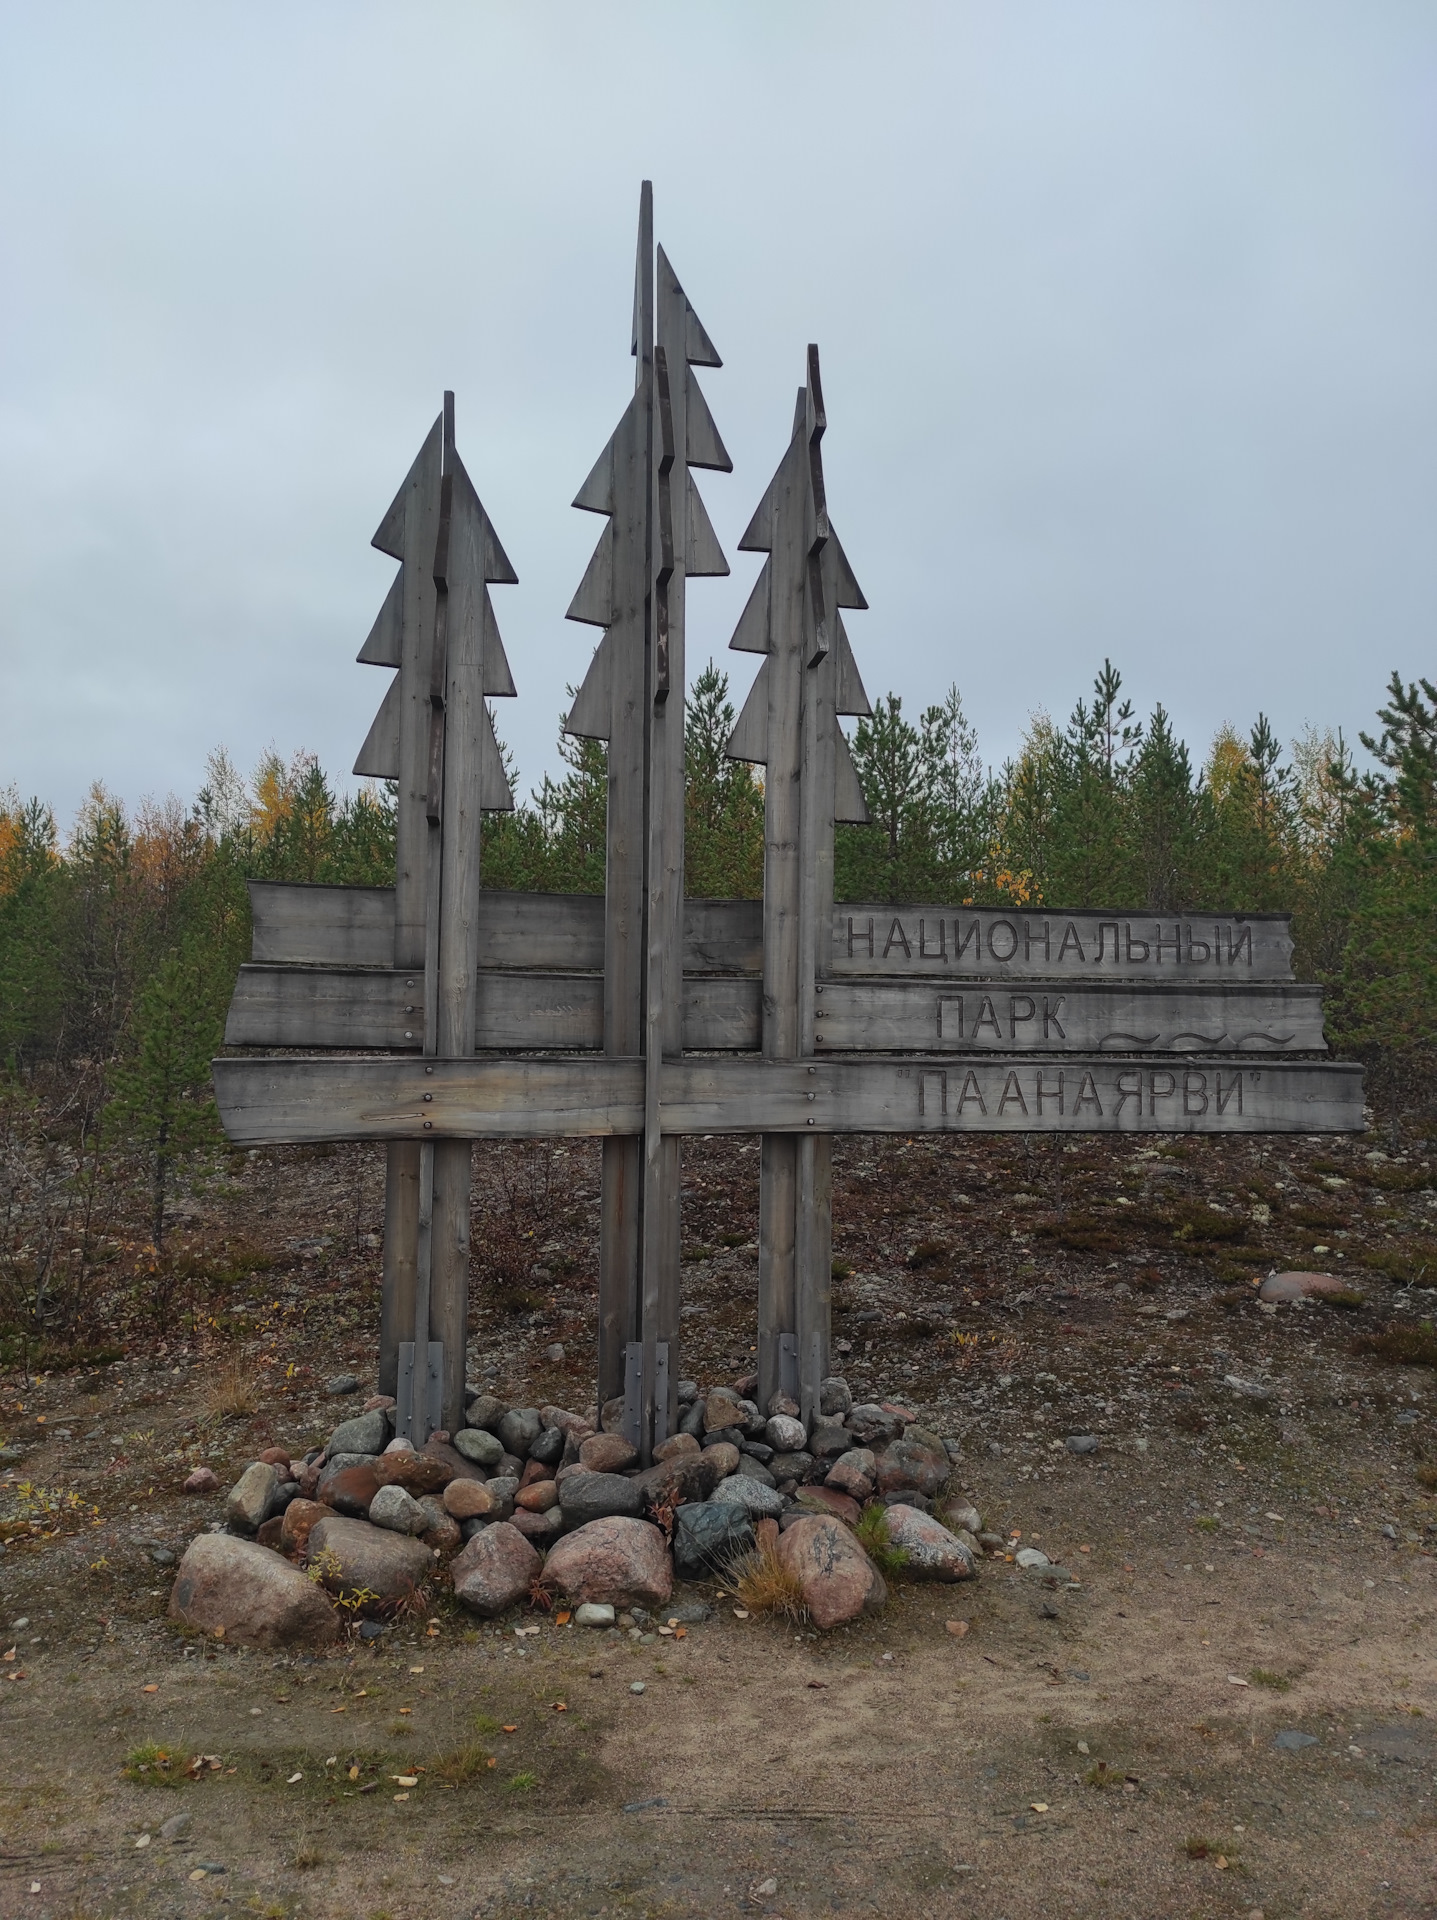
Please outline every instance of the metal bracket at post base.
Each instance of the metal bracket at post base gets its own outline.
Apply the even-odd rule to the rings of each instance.
[[[628,1342],[625,1351],[625,1384],[622,1435],[636,1448],[642,1447],[643,1415],[642,1342]],[[656,1375],[653,1391],[653,1445],[658,1445],[668,1437],[669,1371],[669,1344],[659,1341],[656,1346]]]
[[[444,1348],[442,1342],[427,1342],[427,1373],[415,1395],[415,1342],[399,1343],[395,1417],[396,1436],[410,1439],[416,1446],[422,1446],[430,1434],[442,1426],[442,1411]]]

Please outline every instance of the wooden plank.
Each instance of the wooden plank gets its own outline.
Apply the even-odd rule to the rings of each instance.
[[[834,973],[922,974],[1005,979],[1065,978],[1290,980],[1292,946],[1289,914],[1216,915],[1198,912],[1161,916],[1124,910],[999,909],[865,903],[835,907],[833,927]]]
[[[1092,1055],[987,1059],[829,1060],[813,1063],[694,1059],[669,1067],[663,1118],[665,1129],[685,1133],[808,1132],[1149,1132],[1156,1133],[1357,1132],[1363,1131],[1362,1070],[1353,1064],[1300,1061],[1255,1064],[1248,1060],[1158,1063]]]
[[[637,1134],[642,1120],[643,1062],[595,1056],[581,1060],[552,1058],[436,1060],[268,1057],[220,1058],[213,1063],[216,1098],[227,1134],[238,1145],[329,1140],[524,1138]]]
[[[425,1028],[422,981],[400,971],[271,968],[248,965],[241,968],[225,1032],[226,1046],[420,1052]],[[480,1051],[589,1050],[603,1045],[603,982],[599,974],[488,971],[480,973],[474,1048]],[[682,1044],[689,1049],[755,1049],[759,1045],[761,988],[756,977],[689,977],[684,982]]]
[[[1000,910],[844,903],[833,910],[833,969],[834,974],[1073,982],[1118,979],[1237,983],[1291,980],[1289,917],[1186,915],[1177,920],[1123,913]],[[250,881],[254,960],[280,965],[392,966],[393,889]],[[550,970],[599,970],[604,966],[602,896],[484,890],[480,966]],[[761,968],[762,911],[760,902],[686,899],[684,972],[758,972]],[[1183,960],[1173,962],[1174,927],[1180,930]],[[1154,934],[1162,930],[1162,964],[1157,967]],[[1118,927],[1118,959],[1114,958],[1113,926]]]
[[[1277,1054],[1325,1050],[1320,987],[1292,984],[1205,982],[1201,984],[1076,982],[1031,982],[1017,988],[997,982],[940,984],[923,978],[906,980],[834,979],[819,986],[817,1051],[1090,1052],[1170,1052],[1188,1054],[1242,1050]]]
[[[822,1052],[1140,1052],[1293,1054],[1326,1050],[1320,987],[1295,984],[1120,985],[1115,983],[1028,983],[1017,989],[990,983],[943,986],[923,978],[910,980],[832,979],[817,987],[816,1050]],[[413,1051],[423,1046],[423,980],[399,970],[348,970],[245,965],[240,971],[225,1033],[225,1045]],[[478,975],[479,1004],[474,1043],[477,1050],[586,1049],[602,1046],[602,979],[595,973],[485,970]],[[681,1045],[690,1050],[752,1050],[760,1045],[761,989],[753,976],[685,975]]]
[[[692,1057],[664,1064],[661,1121],[666,1134],[736,1133],[1103,1132],[1171,1133],[1358,1132],[1363,1131],[1362,1068],[1346,1063],[1210,1059],[1199,1062],[1032,1055],[956,1061],[951,1057],[806,1061]],[[637,1135],[643,1119],[643,1062],[600,1056],[441,1060],[270,1057],[220,1058],[212,1064],[221,1120],[235,1144],[349,1140]]]
[[[247,883],[252,917],[252,959],[258,963],[347,967],[393,967],[395,959],[395,888],[340,886],[251,880]]]

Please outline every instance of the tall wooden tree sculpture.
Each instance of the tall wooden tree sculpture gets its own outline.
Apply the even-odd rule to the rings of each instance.
[[[732,469],[692,368],[722,364],[660,247],[655,258],[651,184],[641,190],[632,347],[637,364],[634,396],[573,505],[609,519],[566,617],[606,629],[565,726],[571,734],[607,741],[608,791],[603,1043],[608,1055],[644,1057],[644,1126],[640,1137],[605,1139],[602,1174],[599,1387],[601,1399],[625,1395],[625,1432],[645,1454],[673,1428],[679,1333],[679,1140],[660,1132],[659,1097],[663,1061],[681,1053],[682,1026],[685,589],[687,577],[727,574],[728,568],[689,469]]]
[[[424,1054],[451,1058],[473,1055],[478,1022],[481,812],[514,807],[485,699],[516,693],[488,596],[488,584],[517,581],[455,447],[453,394],[445,393],[444,406],[371,543],[403,563],[358,659],[397,670],[353,771],[398,782],[394,960],[416,997],[404,1009],[422,1029]],[[468,1288],[472,1146],[466,1139],[390,1142],[387,1152],[380,1388],[398,1398],[400,1430],[421,1442],[434,1427],[462,1424]]]
[[[730,645],[766,655],[726,750],[734,758],[766,765],[762,1049],[769,1060],[814,1058],[819,1004],[832,957],[834,821],[867,821],[867,807],[838,717],[871,712],[838,609],[867,606],[829,519],[821,454],[825,420],[817,346],[808,346],[807,385],[799,391],[791,442],[739,545],[768,555]],[[831,1141],[826,1134],[763,1134],[761,1148],[759,1347],[759,1406],[780,1390],[798,1399],[805,1419],[815,1409],[830,1355]]]

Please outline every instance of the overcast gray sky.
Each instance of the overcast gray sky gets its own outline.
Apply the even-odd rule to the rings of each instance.
[[[568,504],[611,430],[633,380],[627,352],[637,185],[654,178],[658,233],[726,364],[703,381],[736,471],[701,481],[734,576],[690,588],[690,668],[719,653],[742,695],[757,662],[722,651],[758,565],[735,544],[783,446],[809,338],[824,352],[829,502],[872,609],[849,624],[867,686],[919,707],[956,679],[991,760],[1013,750],[1034,706],[1064,716],[1109,653],[1142,707],[1162,698],[1199,752],[1221,721],[1369,725],[1388,673],[1437,666],[1437,10],[1426,0],[843,5],[840,0],[713,4],[68,4],[0,3],[0,782],[47,797],[66,821],[93,778],[125,797],[194,791],[215,743],[248,768],[269,743],[347,775],[385,682],[353,661],[394,568],[367,545],[448,385],[457,390],[460,446],[521,579],[494,595],[520,697],[500,710],[527,789],[550,766],[564,683],[580,679],[597,634],[562,620],[598,529]]]

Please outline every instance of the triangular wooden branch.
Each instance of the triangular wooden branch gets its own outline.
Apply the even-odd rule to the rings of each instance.
[[[790,462],[803,456],[802,442],[796,437],[791,440],[748,525],[738,544],[741,551],[768,552],[772,550],[774,518],[779,491],[788,481],[788,467]]]
[[[436,486],[442,451],[443,419],[442,413],[435,421],[413,462],[410,470],[372,538],[371,544],[380,551],[400,560],[404,559],[404,536],[407,496],[412,486],[416,484],[426,462],[433,461],[433,481]]]
[[[400,679],[397,674],[392,680],[379,710],[354,764],[353,773],[358,776],[385,779],[398,779],[400,770],[400,735],[402,708]]]
[[[769,699],[768,686],[769,662],[765,659],[754,681],[734,729],[724,749],[725,757],[758,764],[767,764]]]
[[[482,578],[485,583],[500,584],[518,584],[518,577],[500,543],[492,522],[484,508],[471,479],[459,456],[456,452],[452,457],[455,488],[465,488],[469,495],[469,508],[481,521],[483,529]]]
[[[867,824],[870,819],[869,811],[845,735],[835,722],[835,791],[834,818],[836,822]]]
[[[613,514],[614,507],[615,442],[636,402],[633,398],[626,409],[625,413],[572,503],[575,508],[596,513]]]
[[[872,709],[853,656],[848,638],[840,616],[835,612],[836,650],[836,688],[835,709],[837,713],[849,716],[871,717]]]
[[[609,524],[603,532],[565,617],[573,621],[607,627],[614,618],[613,587],[613,527]]]
[[[721,439],[705,398],[692,371],[687,374],[688,386],[686,417],[686,460],[690,467],[728,472],[732,472],[732,461]]]
[[[483,743],[480,805],[483,810],[506,812],[514,810],[514,802],[487,707],[483,709],[484,738]]]
[[[612,644],[610,635],[606,633],[598,645],[584,680],[563,728],[566,733],[576,737],[609,740],[612,730]]]
[[[515,698],[517,691],[486,587],[484,591],[484,624],[482,638],[482,692],[486,697]]]
[[[397,668],[401,661],[402,619],[404,574],[402,565],[392,583],[369,634],[357,657],[357,662]]]
[[[685,572],[690,577],[727,576],[729,567],[693,478],[689,474],[687,485],[687,501],[688,505],[685,562]]]
[[[837,561],[837,583],[835,603],[838,607],[844,607],[854,610],[867,610],[868,603],[853,573],[851,566],[840,542],[830,523],[830,538],[834,547]]]
[[[689,366],[721,367],[722,362],[679,282],[661,245],[657,249],[657,266],[661,283],[666,280],[670,289],[678,294],[684,303],[686,317],[685,340],[685,359]]]
[[[730,641],[730,650],[767,654],[770,650],[769,609],[769,573],[771,562],[765,561]]]

